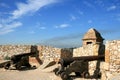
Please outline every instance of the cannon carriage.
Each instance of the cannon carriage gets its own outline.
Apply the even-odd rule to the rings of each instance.
[[[89,72],[88,71],[88,62],[91,61],[97,60],[102,61],[104,60],[104,55],[100,55],[98,56],[86,56],[78,57],[66,58],[60,59],[58,63],[60,64],[59,68],[56,68],[54,71],[57,76],[59,76],[64,80],[69,80],[70,76],[70,75],[73,71],[76,75],[76,76],[80,76],[85,78],[89,78],[90,76]]]
[[[4,65],[5,70],[6,69],[11,69],[9,68],[13,67],[18,70],[19,70],[23,67],[29,67],[30,69],[31,65],[29,63],[28,58],[29,60],[29,56],[35,56],[36,54],[36,52],[32,52],[30,53],[26,53],[18,54],[11,56],[10,61]]]

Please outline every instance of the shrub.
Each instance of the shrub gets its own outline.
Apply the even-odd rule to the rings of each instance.
[[[5,56],[4,59],[5,60],[10,60],[10,57],[9,56]]]

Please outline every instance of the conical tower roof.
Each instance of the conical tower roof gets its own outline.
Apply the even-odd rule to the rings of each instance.
[[[104,40],[101,35],[96,29],[92,28],[90,29],[89,29],[87,33],[84,35],[83,40]]]

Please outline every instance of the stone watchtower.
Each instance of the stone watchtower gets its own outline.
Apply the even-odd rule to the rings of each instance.
[[[104,40],[99,32],[95,29],[92,28],[88,30],[88,31],[84,36],[82,40],[83,40],[83,44],[82,42],[83,46],[85,45],[99,43],[103,43],[103,39]]]

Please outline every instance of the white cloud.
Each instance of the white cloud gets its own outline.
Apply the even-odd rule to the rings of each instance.
[[[55,26],[55,28],[65,28],[71,26],[68,24],[62,24],[58,26]]]
[[[12,19],[8,18],[9,19],[1,19],[0,28],[0,35],[6,34],[12,32],[17,28],[23,25],[22,24],[22,23],[18,21],[16,21]]]
[[[57,2],[57,0],[27,0],[27,3],[18,3],[17,6],[17,10],[13,11],[12,14],[12,18],[15,19],[16,19],[26,14],[27,14],[38,11],[39,9],[47,5]]]
[[[16,28],[22,25],[22,23],[18,22],[14,22],[12,23],[0,24],[0,35],[6,34],[10,32],[13,32],[14,30],[14,28]]]
[[[15,31],[11,29],[7,30],[0,30],[0,35],[6,34],[10,32],[11,32]]]
[[[108,6],[107,11],[109,11],[114,10],[118,7],[114,5],[109,7]]]
[[[5,25],[4,29],[11,29],[16,28],[22,25],[22,23],[20,22],[15,22],[11,23],[7,25]]]
[[[22,23],[20,22],[15,22],[15,20],[25,15],[27,15],[31,13],[35,12],[44,7],[50,4],[57,2],[59,0],[26,0],[26,3],[17,3],[16,6],[17,4],[17,9],[13,11],[11,11],[11,16],[7,16],[9,17],[6,19],[2,19],[2,23],[0,23],[0,35],[6,34],[10,32],[13,32],[15,29],[16,28],[22,25]],[[1,3],[0,6],[7,7],[7,5],[3,3]],[[40,25],[39,29],[46,29],[46,27],[41,27]]]

